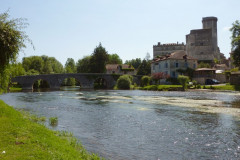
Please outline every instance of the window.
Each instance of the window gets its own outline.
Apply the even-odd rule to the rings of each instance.
[[[174,70],[172,73],[172,77],[174,77],[175,79],[176,75],[175,71]]]
[[[165,66],[165,68],[168,68],[168,63],[166,61]]]
[[[179,63],[177,61],[175,64],[176,69],[177,68],[179,67]]]

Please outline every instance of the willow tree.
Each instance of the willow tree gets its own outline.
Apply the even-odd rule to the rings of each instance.
[[[232,56],[234,64],[236,67],[240,67],[240,23],[239,21],[235,21],[232,25],[232,28],[230,30],[232,33],[232,38],[231,36],[232,42],[231,41],[232,48]]]
[[[7,66],[8,68],[9,63],[14,63],[17,57],[17,56],[21,49],[26,47],[25,45],[25,41],[27,41],[31,43],[31,41],[23,30],[25,29],[28,24],[26,22],[25,24],[25,19],[20,18],[16,19],[10,19],[10,15],[6,12],[1,14],[0,15],[0,78],[1,76],[0,83],[0,88],[6,88],[7,83],[5,82],[10,80],[8,79],[10,78],[3,78],[6,77],[12,77],[8,75],[12,73],[6,71]]]

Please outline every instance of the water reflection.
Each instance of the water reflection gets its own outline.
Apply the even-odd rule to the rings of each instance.
[[[240,106],[239,102],[240,96],[238,93],[199,92],[163,92],[141,91],[108,91],[104,90],[94,91],[75,91],[70,89],[66,91],[24,93],[13,93],[1,95],[0,98],[17,108],[22,108],[27,109],[41,116],[52,117],[58,117],[59,122],[55,129],[60,130],[66,130],[74,133],[88,150],[110,159],[118,160],[123,159],[138,159],[142,160],[155,159],[239,159],[240,149]]]

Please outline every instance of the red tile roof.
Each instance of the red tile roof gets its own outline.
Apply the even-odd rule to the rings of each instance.
[[[188,56],[187,55],[185,51],[177,51],[175,52],[174,52],[168,55],[163,56],[156,58],[153,59],[152,63],[165,60],[170,59],[178,59],[178,60],[182,59],[193,60],[198,60],[192,57]]]

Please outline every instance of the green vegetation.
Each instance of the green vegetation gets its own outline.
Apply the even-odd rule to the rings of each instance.
[[[126,59],[125,64],[131,65],[136,69],[140,66],[142,62],[141,58],[135,58],[137,59],[127,60]]]
[[[201,62],[198,64],[198,68],[211,68],[211,65],[208,63]]]
[[[57,125],[58,121],[58,117],[50,117],[49,120],[50,125],[55,126]]]
[[[151,73],[151,61],[146,60],[144,59],[138,68],[137,73],[137,75],[150,75]]]
[[[233,62],[236,67],[240,67],[240,23],[238,20],[236,21],[232,24],[232,28],[230,30],[232,33],[232,38],[231,36],[232,42],[231,41],[232,48],[232,54]]]
[[[26,34],[22,29],[26,28],[27,24],[25,23],[24,19],[9,19],[9,14],[6,12],[2,14],[0,14],[0,87],[1,89],[6,91],[8,86],[9,81],[12,76],[10,64],[15,64],[16,60],[18,54],[21,49],[26,47],[25,42],[27,41],[31,43],[31,41]]]
[[[184,91],[187,87],[187,83],[190,81],[188,76],[185,76],[179,75],[178,78],[179,83],[182,85],[182,88]]]
[[[149,85],[144,87],[138,88],[142,90],[146,90],[161,91],[178,91],[182,90],[182,86],[180,85]]]
[[[121,75],[117,81],[117,88],[120,89],[130,89],[131,88],[132,80],[132,76],[127,75],[123,75],[122,77]]]
[[[0,159],[6,160],[19,159],[29,159],[33,160],[46,159],[54,159],[83,160],[97,160],[102,159],[94,154],[89,154],[77,140],[77,139],[67,132],[51,131],[41,124],[35,122],[40,122],[45,120],[45,118],[38,117],[34,116],[34,117],[27,114],[23,114],[15,110],[11,107],[7,105],[2,101],[0,100],[0,137]]]
[[[209,86],[202,86],[203,89],[207,89],[220,90],[224,90],[228,91],[226,90],[235,91],[240,91],[240,86],[232,85],[226,84],[228,85],[223,85]]]
[[[150,84],[151,78],[150,76],[143,76],[141,79],[141,85],[142,87],[146,86]]]

